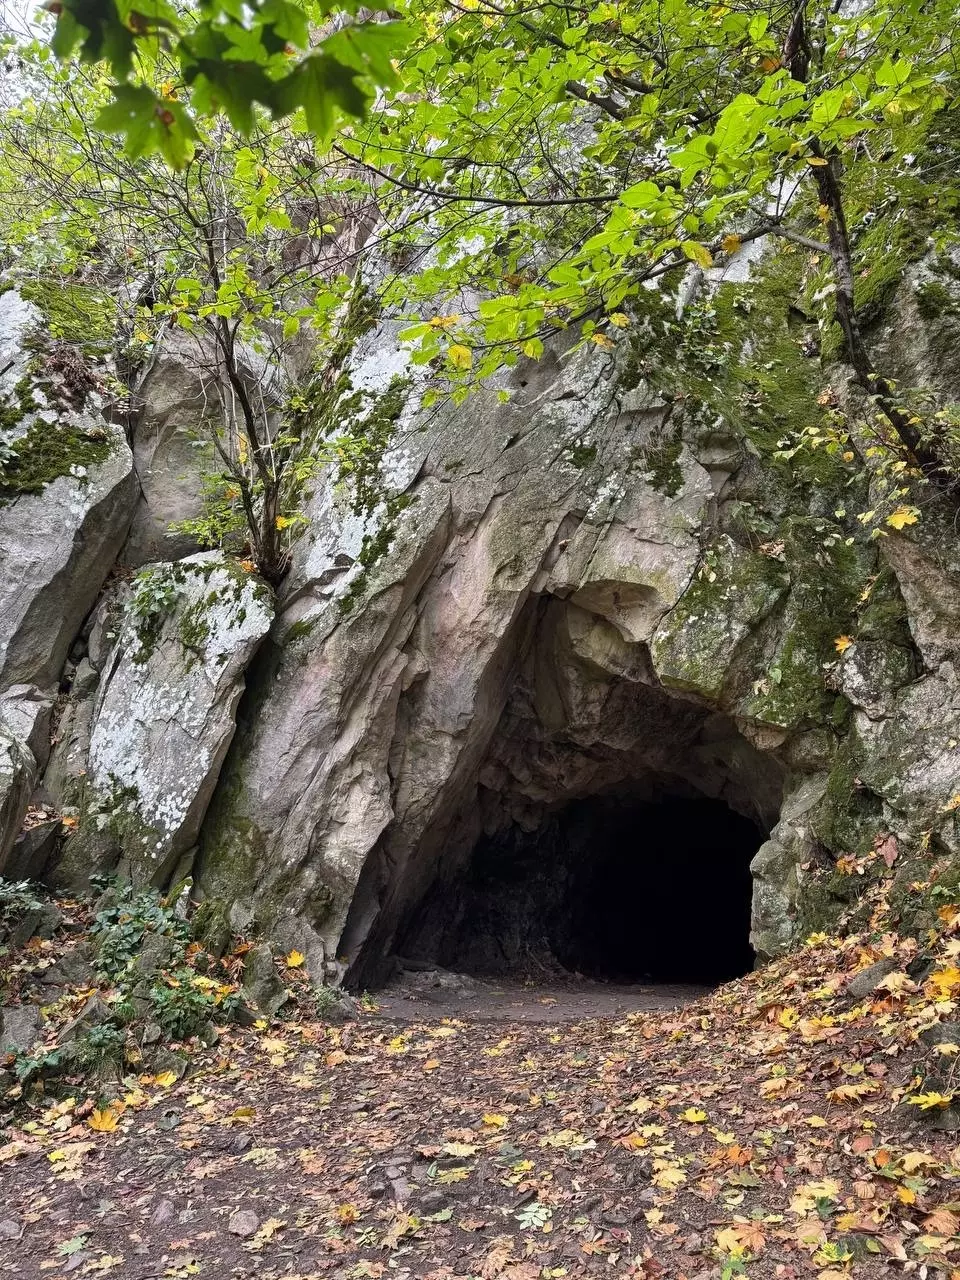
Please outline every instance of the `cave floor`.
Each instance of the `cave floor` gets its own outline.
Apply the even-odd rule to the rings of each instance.
[[[475,978],[442,970],[408,971],[374,997],[382,1015],[403,1021],[442,1016],[465,1018],[472,1022],[501,1021],[524,1023],[563,1023],[599,1018],[620,1018],[633,1013],[674,1010],[710,994],[710,986],[691,984],[624,984],[571,977],[566,979],[554,975],[542,982],[492,978]]]
[[[878,1280],[893,1268],[936,1278],[953,1274],[960,1240],[956,1135],[932,1131],[917,1108],[899,1106],[917,1064],[915,1028],[902,982],[865,998],[846,992],[849,975],[866,967],[868,943],[826,941],[680,1008],[568,1021],[452,1016],[441,1011],[404,1020],[368,1008],[342,1026],[303,1021],[225,1032],[214,1049],[196,1051],[186,1078],[143,1076],[105,1129],[86,1105],[37,1106],[6,1121],[0,1143],[0,1277],[109,1276],[125,1280],[259,1280],[382,1277],[410,1280],[550,1280],[561,1277],[787,1280]]]

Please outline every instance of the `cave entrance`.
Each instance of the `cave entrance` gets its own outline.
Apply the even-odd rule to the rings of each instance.
[[[400,954],[432,960],[446,968],[478,976],[541,978],[567,973],[616,983],[721,983],[748,972],[755,961],[749,938],[752,883],[749,864],[766,834],[755,822],[678,780],[674,785],[623,786],[546,811],[534,829],[511,822],[495,833],[481,836],[455,878],[429,895],[405,941]]]

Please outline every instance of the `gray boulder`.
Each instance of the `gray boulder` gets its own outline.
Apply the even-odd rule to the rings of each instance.
[[[6,1006],[0,1009],[0,1055],[15,1051],[28,1050],[38,1037],[41,1021],[39,1009],[35,1006],[23,1004]]]

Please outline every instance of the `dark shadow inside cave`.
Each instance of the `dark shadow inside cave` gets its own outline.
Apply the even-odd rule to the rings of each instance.
[[[749,971],[755,958],[749,943],[751,890],[750,861],[766,835],[754,822],[678,780],[674,785],[619,787],[547,812],[533,831],[512,822],[494,835],[483,835],[454,877],[434,886],[398,947],[401,955],[477,976],[542,977],[562,971],[619,983],[720,983]]]

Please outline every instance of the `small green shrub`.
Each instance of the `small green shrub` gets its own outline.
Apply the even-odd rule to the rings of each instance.
[[[104,980],[114,982],[120,980],[131,968],[148,934],[170,937],[177,942],[177,959],[182,961],[190,935],[189,927],[160,896],[154,889],[136,891],[129,883],[121,885],[106,877],[91,877],[91,883],[99,892],[111,888],[115,899],[97,914],[90,931],[98,941],[97,970]]]
[[[109,1065],[119,1065],[123,1060],[126,1035],[123,1029],[109,1022],[92,1027],[75,1042],[73,1058],[77,1066],[83,1069],[93,1069],[100,1070]]]
[[[206,1023],[212,1020],[224,1021],[232,1017],[240,1003],[240,997],[229,984],[223,984],[184,967],[159,977],[150,988],[149,997],[153,1017],[166,1035],[173,1040],[184,1040],[198,1033]]]

